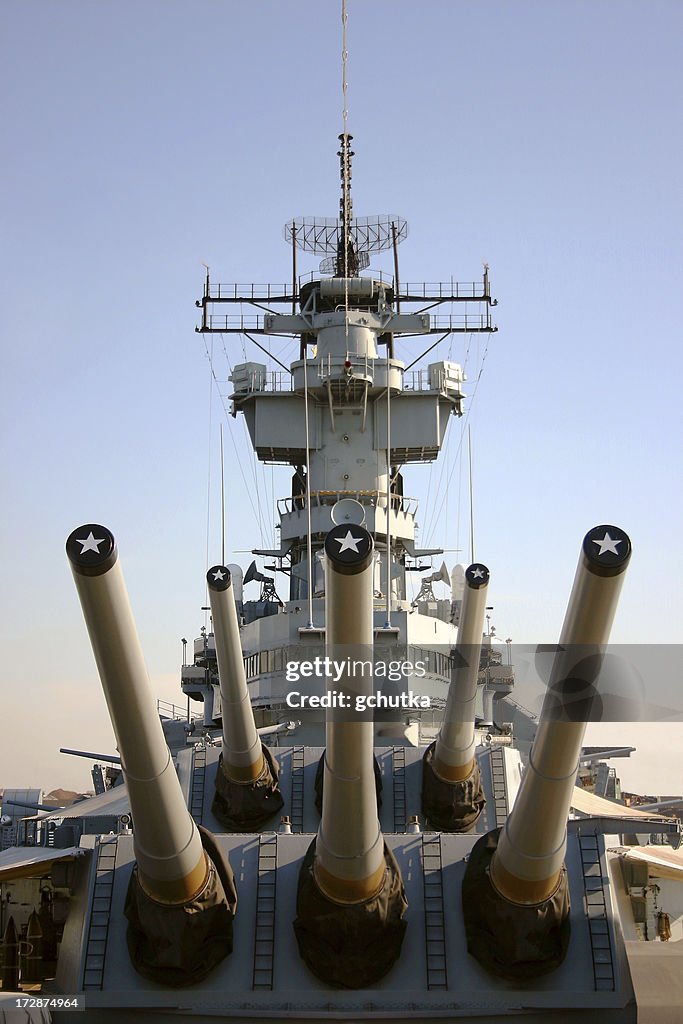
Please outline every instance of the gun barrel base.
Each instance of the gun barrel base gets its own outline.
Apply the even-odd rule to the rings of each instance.
[[[432,769],[437,777],[442,780],[449,783],[460,782],[470,777],[474,767],[474,759],[469,760],[465,765],[450,765],[443,761],[435,754],[432,763]]]
[[[382,979],[398,959],[406,928],[404,914],[408,906],[400,870],[392,852],[384,845],[381,869],[381,884],[375,893],[360,901],[348,902],[330,897],[320,888],[316,863],[316,848],[318,840],[312,840],[300,869],[297,893],[297,915],[294,925],[300,955],[312,973],[326,984],[351,989],[367,988]]]
[[[247,832],[260,830],[283,806],[283,799],[278,786],[279,767],[275,758],[269,748],[261,743],[261,758],[263,769],[256,778],[232,779],[232,765],[226,771],[223,753],[220,757],[215,782],[215,792],[211,811],[217,819],[228,831]]]
[[[376,897],[382,889],[385,883],[386,870],[384,860],[377,870],[367,878],[359,879],[352,879],[340,878],[330,873],[316,860],[313,870],[316,883],[323,895],[336,903],[347,904],[361,903]]]
[[[471,851],[462,885],[462,903],[468,952],[487,970],[501,977],[517,981],[530,981],[557,968],[565,960],[570,938],[570,907],[567,871],[563,866],[550,893],[532,903],[509,899],[497,889],[492,876],[492,867],[500,833],[498,828],[480,838]]]
[[[490,868],[490,876],[493,887],[506,899],[511,902],[522,905],[537,905],[549,899],[557,890],[562,874],[562,868],[547,879],[532,880],[519,878],[507,871],[498,858],[494,855]]]
[[[178,988],[198,984],[233,950],[233,923],[237,902],[237,895],[233,874],[228,861],[213,836],[199,826],[208,871],[204,882],[196,896],[177,903],[162,902],[150,896],[142,885],[139,867],[131,874],[124,910],[128,922],[127,944],[134,969],[144,977],[167,988]]]
[[[445,778],[435,768],[436,755],[435,750],[436,744],[432,743],[425,752],[422,763],[422,785],[421,804],[424,817],[437,829],[448,832],[466,832],[471,830],[479,818],[486,802],[478,763],[475,759],[469,767],[469,772],[465,777],[457,779]]]
[[[224,754],[221,763],[221,770],[230,782],[247,785],[257,781],[263,776],[266,770],[266,763],[261,751],[257,758],[253,763],[245,765],[233,765]]]
[[[202,850],[202,855],[196,865],[187,875],[174,880],[153,878],[141,871],[138,865],[138,875],[140,884],[145,893],[153,900],[166,905],[184,904],[196,898],[205,886],[209,873],[209,865],[205,854]]]

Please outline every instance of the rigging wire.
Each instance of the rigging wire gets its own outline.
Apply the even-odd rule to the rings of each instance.
[[[470,399],[468,408],[463,420],[463,430],[455,458],[458,459],[461,455],[464,437],[464,427],[468,424],[477,393],[484,371],[491,335],[487,334],[486,344],[472,395]],[[429,536],[425,542],[428,543],[445,501],[445,493],[450,484],[456,463],[455,462],[449,473],[441,500],[435,511],[435,515]]]
[[[213,418],[213,391],[212,380],[214,376],[213,365],[213,336],[212,338],[210,355],[205,340],[204,341],[210,368],[209,387],[209,407],[207,469],[207,496],[205,564],[208,570],[209,564],[210,530],[211,496],[211,459]],[[205,583],[205,606],[208,606],[208,583]],[[208,612],[204,610],[204,628],[208,626]]]
[[[447,479],[450,479],[452,466],[454,461],[453,455],[451,422],[449,417],[445,441],[440,462],[439,475],[435,490],[435,494],[445,493],[446,497],[445,527],[444,534],[448,535],[448,489],[442,490],[444,474],[447,473]],[[435,508],[430,508],[425,525],[425,537],[430,536],[436,526],[435,520]],[[465,367],[469,353],[469,343],[462,369],[464,375]],[[470,341],[472,337],[471,331],[469,337]],[[457,460],[458,452],[455,457]]]
[[[458,552],[460,549],[461,515],[462,489],[462,481],[463,459],[458,459],[458,491],[457,514],[456,532],[455,547]],[[464,424],[461,423],[461,446],[462,444],[462,435],[464,428]]]
[[[404,372],[409,370],[420,360],[427,354],[439,345],[448,335],[453,333],[451,331],[447,331],[409,364],[405,367]]]
[[[349,175],[350,148],[348,140],[348,60],[347,37],[348,16],[346,0],[342,0],[341,7],[342,31],[342,83],[343,105],[342,118],[343,122],[342,157],[343,179],[343,201],[342,206],[343,226],[344,262],[345,294],[346,328],[346,347],[348,356],[348,339],[349,325],[348,321],[349,303],[348,283],[349,275],[348,271],[350,212],[349,207],[350,194]]]
[[[434,511],[429,504],[429,498],[434,477],[434,473],[435,461],[430,462],[430,469],[428,480],[427,498],[425,503],[426,517],[424,531],[425,538],[431,529]],[[450,443],[451,437],[450,422],[449,418],[446,434],[445,444],[442,454],[445,457],[447,450],[450,455]],[[445,458],[442,458],[439,469],[439,479],[436,488],[436,493],[439,493],[440,488],[445,466]],[[443,341],[449,332],[438,339],[437,344]],[[435,346],[430,346],[429,350]]]
[[[250,492],[250,485],[244,473],[241,454],[238,450],[232,426],[229,433],[235,452],[236,460],[244,485],[246,494],[259,527],[262,541],[263,543],[263,530],[258,518],[258,513]],[[225,405],[225,399],[220,389],[219,382],[215,372],[213,357],[213,338],[210,352],[206,342],[206,338],[203,334],[206,356],[209,362],[210,368],[211,385],[215,385],[227,423],[231,424],[232,419]],[[230,362],[226,352],[224,339],[221,335],[225,355],[231,372]],[[207,566],[208,564],[208,525],[207,527]],[[210,402],[214,388],[210,387]]]
[[[306,497],[307,521],[308,597],[308,628],[313,628],[313,581],[314,569],[312,555],[311,497],[310,482],[310,456],[308,390],[307,346],[305,344],[303,365],[304,375],[305,436],[306,450]]]
[[[246,444],[251,451],[251,458],[249,462],[253,483],[256,501],[257,511],[256,512],[262,546],[266,546],[267,540],[263,517],[263,512],[261,502],[261,491],[258,480],[258,457],[252,445],[245,419],[242,416],[242,426]]]

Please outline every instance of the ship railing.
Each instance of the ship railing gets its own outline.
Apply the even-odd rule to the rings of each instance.
[[[298,297],[298,292],[293,292],[291,281],[287,283],[223,283],[209,282],[203,295],[207,301],[218,302],[236,302],[273,301],[290,302]],[[406,282],[401,284],[399,298],[403,301],[439,300],[446,301],[450,299],[463,300],[469,299],[482,301],[491,298],[485,281],[461,282],[452,280],[447,282]],[[394,279],[392,275],[379,271],[372,271],[366,275],[360,275],[394,288]],[[320,271],[313,271],[298,277],[299,286],[321,278]]]
[[[265,333],[265,316],[256,314],[211,314],[206,316],[201,330],[225,333]],[[444,331],[459,332],[495,331],[496,329],[489,314],[430,315],[430,333],[439,333]],[[299,335],[299,331],[293,329],[288,331],[277,331],[278,335],[289,336]]]
[[[241,301],[291,301],[295,297],[292,293],[292,283],[285,284],[257,283],[218,283],[210,282],[205,290],[205,298],[210,301],[236,302]]]
[[[241,393],[247,391],[272,392],[293,392],[293,377],[290,371],[280,370],[264,370],[258,367],[241,378],[234,388]],[[451,380],[447,372],[441,369],[437,371],[424,368],[403,372],[403,390],[412,392],[427,391],[442,391]],[[330,373],[330,369],[323,363],[319,363],[319,374],[324,380]],[[385,359],[377,359],[375,363],[384,364]],[[453,377],[453,381],[461,382],[461,378]],[[309,365],[314,361],[309,360]]]
[[[389,288],[393,288],[394,282],[394,276],[378,270],[371,270],[366,274],[359,274],[360,279],[372,280],[381,283]],[[298,277],[300,287],[310,282],[321,280],[330,276],[322,274],[319,270],[315,270]]]
[[[241,394],[247,392],[291,392],[293,388],[293,380],[291,372],[286,370],[266,370],[263,365],[248,364],[239,368],[239,377],[234,372],[231,378],[236,393]]]
[[[464,376],[449,375],[447,371],[441,368],[435,369],[426,368],[418,370],[405,371],[403,377],[403,390],[412,392],[419,391],[438,391],[451,390],[455,385],[459,385],[464,382]]]
[[[365,506],[386,508],[386,492],[377,490],[321,490],[311,492],[311,507],[333,506],[340,500],[346,498],[352,498]],[[391,494],[391,507],[394,512],[410,515],[415,515],[418,507],[417,499],[400,495]],[[278,499],[277,506],[280,516],[302,510],[306,507],[306,495],[301,495]]]
[[[230,333],[241,333],[245,332],[264,333],[264,316],[255,314],[230,314],[226,315],[218,314],[210,314],[205,319],[205,326],[211,331]]]
[[[430,315],[430,332],[435,333],[446,331],[471,332],[478,331],[492,331],[496,329],[489,314],[465,314],[456,315]]]
[[[165,720],[171,720],[188,721],[187,709],[164,700],[157,699],[157,710],[159,717]],[[190,715],[191,720],[202,718],[202,715],[192,711]]]
[[[452,280],[448,282],[407,282],[401,284],[399,297],[402,301],[434,299],[445,301],[452,299],[486,300],[489,296],[483,281],[473,282],[458,282]]]
[[[264,382],[265,386],[264,390],[272,392],[291,392],[293,389],[293,379],[292,375],[289,371],[281,370],[266,371]]]

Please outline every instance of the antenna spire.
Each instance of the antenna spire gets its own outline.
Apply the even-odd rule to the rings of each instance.
[[[341,18],[343,27],[342,60],[343,130],[339,136],[340,148],[337,154],[340,160],[341,194],[338,219],[315,217],[297,217],[285,225],[284,237],[293,250],[297,248],[311,252],[329,253],[320,263],[320,273],[346,279],[355,278],[370,265],[370,253],[377,252],[396,246],[407,237],[408,225],[404,219],[393,215],[384,215],[354,219],[351,194],[352,162],[353,152],[351,148],[352,136],[348,130],[348,62],[347,33],[348,17],[346,0],[341,0]],[[293,277],[295,280],[295,254],[293,253]],[[348,288],[346,294],[348,308]]]
[[[353,216],[353,206],[350,193],[351,185],[351,160],[354,154],[350,147],[352,137],[348,131],[348,60],[347,33],[348,17],[346,0],[341,1],[341,16],[343,28],[342,51],[343,132],[338,136],[341,145],[338,155],[340,159],[341,194],[340,203],[340,216],[341,230],[338,242],[335,275],[346,279],[358,276],[359,264],[354,243],[351,236],[351,223]]]

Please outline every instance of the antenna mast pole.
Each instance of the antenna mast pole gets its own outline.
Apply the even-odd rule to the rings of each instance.
[[[297,271],[296,248],[296,232],[294,224],[292,224],[291,234],[292,242],[292,314],[296,314],[297,282]]]
[[[396,224],[393,220],[391,226],[394,262],[395,292],[394,299],[397,312],[400,312],[400,293],[399,270],[397,244],[397,235]]]

